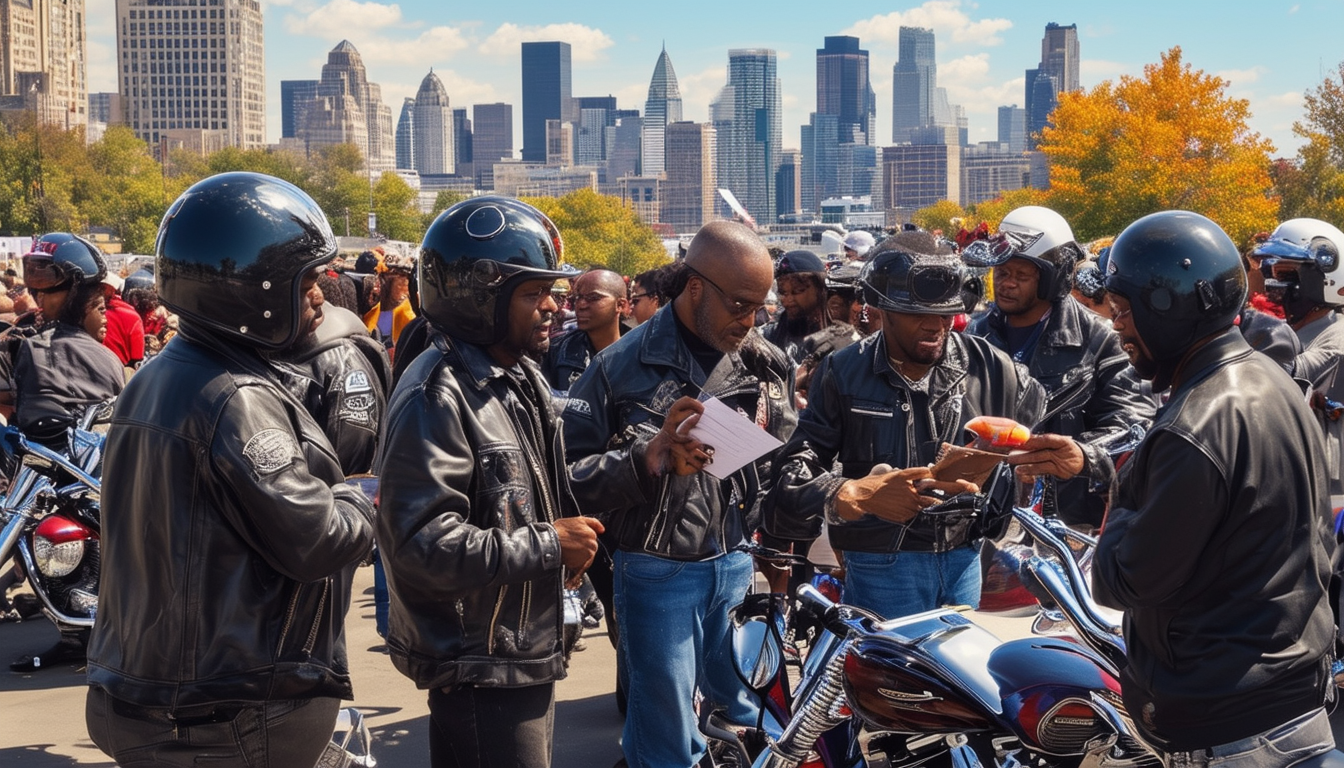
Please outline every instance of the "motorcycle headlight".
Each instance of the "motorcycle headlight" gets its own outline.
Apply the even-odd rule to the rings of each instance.
[[[77,539],[56,543],[42,536],[35,536],[33,540],[33,554],[36,566],[45,577],[63,577],[74,571],[81,561],[85,548],[85,540]]]

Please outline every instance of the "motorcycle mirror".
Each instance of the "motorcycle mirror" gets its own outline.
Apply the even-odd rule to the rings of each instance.
[[[743,683],[759,695],[771,686],[782,661],[782,653],[766,622],[762,620],[752,620],[735,627],[733,634],[733,657],[736,671]]]

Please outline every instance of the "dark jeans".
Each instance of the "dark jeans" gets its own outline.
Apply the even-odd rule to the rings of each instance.
[[[551,764],[554,709],[554,682],[520,688],[497,688],[462,685],[447,691],[431,689],[428,699],[430,714],[430,768],[548,768]]]
[[[313,766],[331,737],[341,700],[328,698],[268,702],[261,706],[222,708],[215,715],[169,721],[167,710],[139,707],[115,699],[100,688],[91,687],[86,702],[86,724],[92,741],[124,768],[159,766],[194,766],[205,763],[222,768],[289,768]]]

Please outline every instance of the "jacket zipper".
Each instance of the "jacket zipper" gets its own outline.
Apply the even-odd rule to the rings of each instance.
[[[660,490],[649,532],[644,544],[645,552],[657,552],[652,543],[661,532],[662,522],[666,516],[664,506],[666,500],[670,476],[664,475],[660,481]]]
[[[283,651],[283,647],[293,622],[296,611],[301,585],[296,584],[289,602],[276,651],[277,657],[281,655]]]
[[[500,587],[496,602],[489,625],[487,641],[487,654],[493,655],[495,643],[495,631],[501,611],[505,596],[507,592],[508,585],[507,584]]]
[[[324,580],[321,595],[316,614],[306,642],[303,648],[305,655],[311,656],[324,612],[330,589],[330,578]]]

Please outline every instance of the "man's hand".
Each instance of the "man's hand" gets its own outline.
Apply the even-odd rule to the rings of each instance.
[[[646,453],[646,468],[651,475],[658,477],[666,474],[689,475],[699,471],[712,462],[713,448],[702,443],[689,435],[690,430],[698,421],[704,410],[704,405],[691,396],[684,396],[672,404],[664,419],[662,428],[649,443]]]
[[[589,517],[570,517],[557,519],[553,524],[560,545],[562,562],[566,570],[567,577],[566,586],[572,588],[576,587],[584,572],[592,563],[598,548],[597,535],[604,531],[604,526],[600,521]]]
[[[1010,454],[1007,458],[1007,463],[1016,467],[1016,473],[1020,479],[1031,481],[1040,476],[1050,476],[1063,480],[1070,479],[1082,473],[1086,466],[1085,456],[1080,446],[1070,437],[1052,434],[1035,435],[1021,445],[1021,452]]]
[[[923,509],[945,501],[932,493],[938,490],[949,496],[969,491],[974,492],[978,490],[976,485],[965,480],[949,481],[934,480],[928,467],[913,467],[846,481],[839,489],[835,505],[837,514],[845,520],[855,520],[867,513],[885,521],[903,524],[907,523]]]

